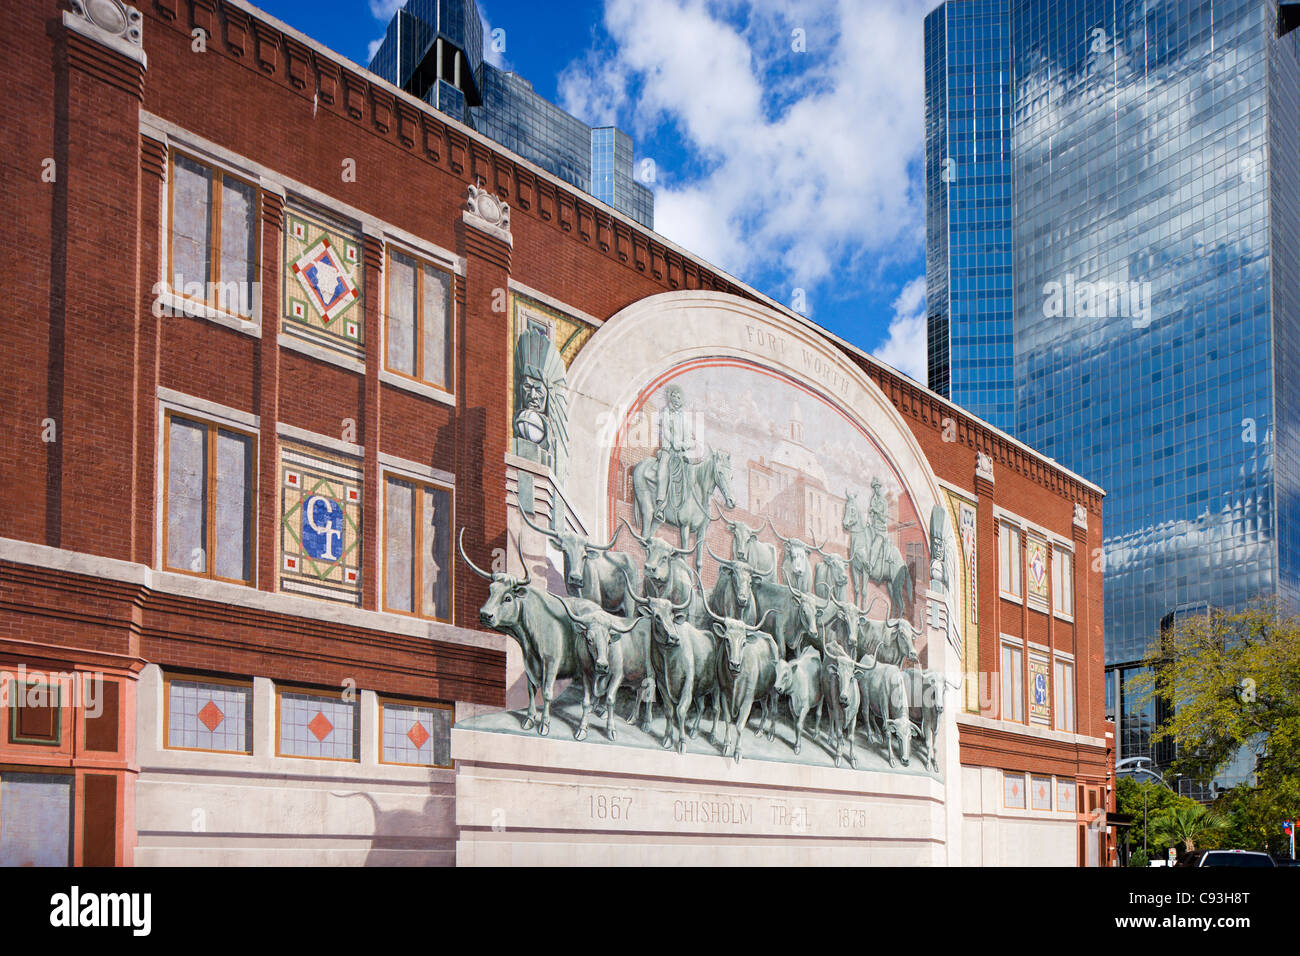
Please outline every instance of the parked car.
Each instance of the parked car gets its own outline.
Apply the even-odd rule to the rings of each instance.
[[[1176,863],[1177,867],[1260,867],[1273,868],[1278,865],[1269,854],[1263,852],[1231,849],[1218,849],[1216,850],[1198,850],[1184,856]]]
[[[1300,867],[1300,860],[1289,857],[1281,857],[1275,858],[1275,862],[1278,867]]]

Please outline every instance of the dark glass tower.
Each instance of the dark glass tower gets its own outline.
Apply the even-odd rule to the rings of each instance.
[[[1119,719],[1121,756],[1153,755],[1148,734],[1158,714],[1137,712],[1120,685],[1158,638],[1161,623],[1197,607],[1235,608],[1261,596],[1300,597],[1300,386],[1295,382],[1300,354],[1300,151],[1300,51],[1293,4],[1262,0],[948,0],[926,20],[927,248],[932,385],[1105,488],[1105,613],[1108,704]],[[993,348],[988,363],[971,362],[971,338]],[[1010,364],[995,347],[1001,328],[1010,329]],[[1223,776],[1228,785],[1250,773],[1247,760]],[[1001,149],[1008,159],[1004,180],[995,159]],[[1009,410],[995,395],[1012,394]]]
[[[384,39],[371,60],[369,69],[425,102],[493,139],[561,179],[584,190],[643,225],[653,229],[653,192],[633,177],[633,151],[631,137],[611,127],[593,129],[535,92],[531,84],[521,76],[498,69],[482,60],[483,30],[475,0],[409,0],[389,23]]]

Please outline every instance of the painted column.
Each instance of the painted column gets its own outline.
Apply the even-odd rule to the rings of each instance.
[[[137,270],[105,268],[105,250],[118,249],[132,259],[139,248],[142,219],[139,206],[141,173],[139,117],[146,67],[137,9],[103,2],[89,12],[64,12],[57,40],[56,86],[55,239],[50,317],[52,345],[49,412],[58,427],[58,441],[49,443],[51,486],[46,544],[122,559],[132,558],[132,511],[113,490],[133,487],[135,478],[130,447],[133,429],[140,278]]]

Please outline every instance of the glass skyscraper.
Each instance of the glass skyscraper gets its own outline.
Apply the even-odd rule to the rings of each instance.
[[[1258,597],[1300,598],[1300,388],[1294,380],[1300,356],[1300,33],[1293,3],[1257,0],[948,0],[926,19],[927,267],[931,386],[1105,488],[1104,561],[1108,709],[1118,717],[1120,756],[1154,755],[1148,736],[1159,715],[1126,699],[1122,683],[1147,655],[1164,622],[1204,608],[1237,608]],[[1231,785],[1251,772],[1247,759],[1220,781]]]
[[[653,192],[633,176],[633,141],[624,133],[611,127],[594,129],[535,92],[528,80],[482,61],[483,30],[475,0],[410,0],[390,20],[386,33],[369,66],[372,71],[443,112],[486,135],[563,180],[586,191],[641,224],[653,229]]]

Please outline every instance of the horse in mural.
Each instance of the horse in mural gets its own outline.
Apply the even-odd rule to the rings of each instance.
[[[913,584],[910,571],[897,545],[874,530],[864,518],[857,501],[856,493],[849,491],[846,495],[842,528],[849,536],[849,566],[856,604],[861,607],[865,598],[867,581],[884,585],[890,594],[890,617],[902,617],[913,594]]]
[[[710,453],[698,461],[684,461],[682,468],[683,489],[680,495],[668,494],[665,499],[663,521],[655,516],[657,475],[657,460],[649,457],[633,467],[632,474],[635,506],[634,516],[642,528],[641,537],[649,539],[661,523],[676,527],[679,531],[681,548],[687,548],[690,535],[694,533],[695,566],[697,573],[702,569],[705,538],[711,519],[710,503],[715,489],[723,494],[728,510],[736,507],[732,487],[732,468],[730,452],[710,449]]]

